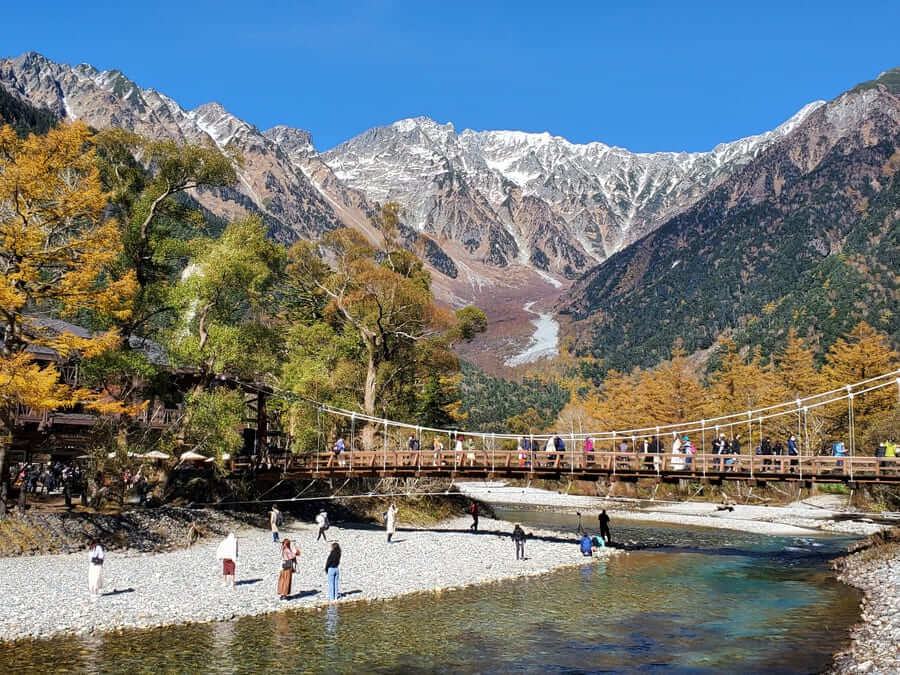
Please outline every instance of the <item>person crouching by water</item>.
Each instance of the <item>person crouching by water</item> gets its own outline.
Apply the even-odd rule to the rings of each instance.
[[[97,539],[91,541],[91,545],[89,551],[89,590],[92,600],[96,600],[100,595],[103,584],[103,574],[104,550]]]
[[[583,556],[588,557],[592,557],[593,547],[593,542],[591,539],[591,537],[586,534],[580,539],[580,549]]]
[[[291,545],[290,539],[285,538],[282,543],[281,554],[282,562],[282,566],[277,585],[277,592],[281,600],[286,600],[291,593],[292,575],[296,566],[296,560],[300,553],[299,548]]]
[[[229,581],[229,575],[231,578],[231,586],[233,587],[235,583],[236,573],[236,562],[238,554],[237,541],[234,533],[230,532],[224,540],[218,545],[216,553],[217,559],[222,561],[222,566],[223,582],[227,585]]]
[[[393,502],[389,506],[384,516],[386,528],[387,540],[390,543],[396,528],[396,519],[397,509]]]
[[[328,580],[328,600],[339,600],[339,567],[341,556],[341,550],[338,542],[333,542],[331,546],[331,550],[325,564],[325,570]]]
[[[512,535],[515,544],[516,556],[516,560],[525,560],[524,550],[524,546],[526,538],[526,534],[518,522],[516,523],[513,530]]]

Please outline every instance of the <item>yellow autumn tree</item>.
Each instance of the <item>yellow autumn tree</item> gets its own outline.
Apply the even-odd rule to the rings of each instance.
[[[764,365],[759,348],[754,349],[748,359],[741,355],[733,341],[728,338],[720,341],[720,368],[710,377],[709,398],[705,410],[708,418],[734,414],[782,403],[790,398],[770,362]],[[795,430],[795,416],[781,416],[766,421],[761,433],[758,426],[754,425],[754,431],[786,443],[787,436]],[[742,417],[725,422],[732,431],[737,421],[744,421]]]
[[[642,372],[637,369],[629,374],[609,371],[598,393],[586,402],[587,411],[598,424],[598,430],[607,431],[636,428],[652,422],[647,413],[644,401],[641,400],[640,388]]]
[[[50,348],[63,359],[78,355],[89,359],[117,345],[118,336],[113,330],[83,337],[55,328],[45,318],[50,311],[67,317],[82,311],[123,319],[129,314],[135,286],[133,273],[114,279],[105,272],[123,250],[116,222],[103,217],[107,198],[103,192],[87,126],[82,123],[60,126],[44,135],[20,139],[8,125],[0,130],[0,279],[0,424],[11,433],[18,406],[46,409],[66,407],[81,403],[104,412],[119,412],[123,409],[84,389],[71,388],[60,382],[58,371],[52,365],[41,368],[30,356],[35,347]],[[0,514],[4,513],[8,474],[5,467],[6,447],[0,443]]]
[[[866,380],[876,376],[894,371],[900,366],[900,356],[891,348],[888,336],[864,322],[860,322],[844,337],[838,339],[828,350],[822,372],[827,388],[834,389]],[[897,399],[896,387],[890,386],[854,397],[853,404],[855,438],[866,436],[868,428],[881,416],[892,409]],[[849,430],[849,407],[845,401],[826,406],[825,414],[828,421],[828,432],[834,437],[847,434]]]
[[[813,351],[807,347],[803,339],[798,336],[794,327],[790,327],[785,347],[774,356],[777,376],[788,400],[810,396],[825,389],[822,375],[816,370]]]
[[[653,425],[674,424],[702,419],[706,397],[706,392],[699,380],[696,372],[679,341],[673,349],[671,359],[644,374],[641,379],[640,395],[642,404]]]

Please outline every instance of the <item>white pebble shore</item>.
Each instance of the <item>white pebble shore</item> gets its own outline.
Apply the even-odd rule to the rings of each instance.
[[[832,673],[872,673],[895,674],[900,672],[900,547],[895,547],[891,550],[869,550],[851,555],[845,562],[843,571],[838,576],[839,580],[865,591],[861,620],[851,631],[852,644],[850,649],[836,655]]]
[[[215,552],[219,540],[207,540],[191,548],[156,554],[108,552],[104,569],[104,595],[92,602],[87,587],[88,553],[0,559],[0,597],[4,597],[4,611],[0,616],[0,641],[180,624],[207,622],[327,604],[327,578],[323,567],[331,544],[316,540],[317,529],[310,524],[289,522],[280,533],[298,544],[302,552],[292,586],[292,598],[282,602],[275,592],[280,566],[280,549],[267,530],[247,529],[238,532],[237,586],[225,586]],[[370,601],[419,592],[448,589],[518,577],[542,574],[562,567],[589,564],[599,558],[583,558],[572,534],[526,528],[531,535],[525,545],[526,560],[517,562],[509,522],[481,518],[479,535],[468,532],[469,519],[457,518],[426,529],[400,526],[390,545],[382,528],[353,525],[346,529],[332,525],[327,537],[341,544],[340,589],[344,595],[339,602]],[[612,549],[604,549],[599,557],[613,555]]]

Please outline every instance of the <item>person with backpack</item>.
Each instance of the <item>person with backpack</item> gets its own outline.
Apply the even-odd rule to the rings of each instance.
[[[473,519],[473,521],[469,529],[476,533],[477,533],[478,529],[478,507],[476,502],[472,500],[469,511]]]
[[[525,560],[524,550],[524,546],[526,538],[526,535],[519,523],[516,523],[512,533],[512,537],[515,544],[516,554],[516,560]]]
[[[279,542],[279,527],[283,521],[283,517],[280,511],[277,507],[277,505],[273,505],[270,514],[270,527],[272,534],[272,539],[275,543]]]
[[[327,540],[325,532],[330,526],[330,525],[327,513],[324,509],[316,516],[316,522],[319,528],[316,542],[322,539]]]

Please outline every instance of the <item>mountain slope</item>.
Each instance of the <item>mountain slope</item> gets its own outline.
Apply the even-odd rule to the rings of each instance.
[[[49,111],[38,108],[22,101],[17,97],[8,92],[0,86],[0,124],[10,124],[21,137],[31,133],[42,134],[49,130],[57,121],[55,116]]]
[[[235,188],[199,191],[195,196],[202,205],[221,217],[232,218],[247,210],[261,214],[269,225],[274,237],[285,242],[316,235],[344,224],[328,199],[287,156],[281,148],[251,125],[233,116],[217,103],[208,103],[188,112],[170,98],[153,89],[141,89],[118,70],[100,71],[87,64],[72,66],[55,63],[36,53],[29,53],[16,58],[0,60],[0,86],[34,106],[47,109],[61,119],[82,119],[96,128],[121,127],[154,139],[172,139],[178,142],[213,143],[227,153],[239,153],[245,161],[238,167],[239,183]]]
[[[456,132],[452,124],[439,124],[426,117],[402,120],[389,126],[372,129],[321,155],[339,179],[377,201],[397,200],[406,207],[411,224],[420,230],[462,242],[473,256],[497,265],[526,264],[572,277],[650,231],[675,214],[684,210],[778,139],[787,135],[823,102],[809,104],[782,126],[764,134],[720,145],[709,152],[637,154],[600,143],[579,145],[551,135],[510,131]]]
[[[688,352],[710,346],[723,333],[735,334],[739,341],[761,343],[771,351],[790,324],[824,348],[861,318],[897,336],[898,258],[900,139],[900,96],[878,83],[869,87],[859,87],[812,112],[796,129],[763,152],[760,156],[688,210],[583,276],[559,310],[575,320],[568,330],[576,337],[577,349],[602,359],[606,368],[627,369],[635,365],[651,365],[666,357],[676,337],[682,339]]]

